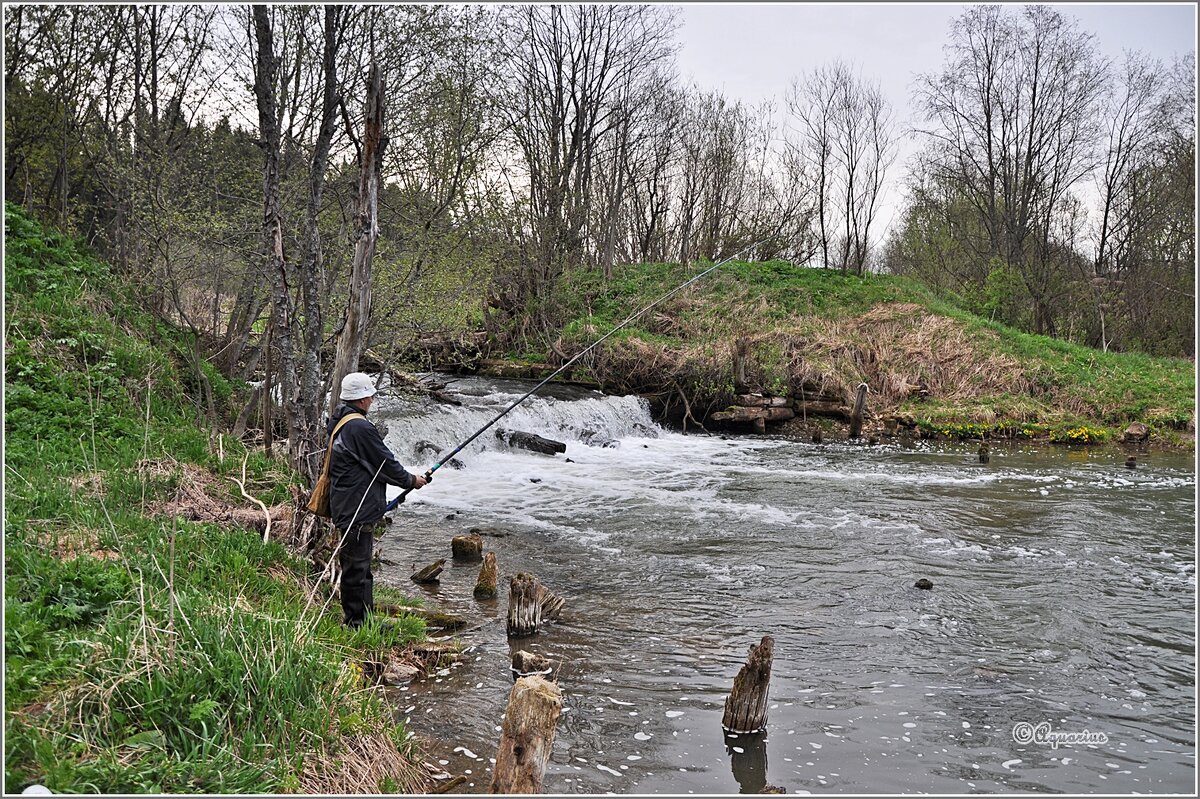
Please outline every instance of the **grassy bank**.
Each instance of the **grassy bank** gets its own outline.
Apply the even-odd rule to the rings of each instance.
[[[931,435],[1033,437],[1076,443],[1110,440],[1132,421],[1146,422],[1159,440],[1180,442],[1194,419],[1195,364],[1183,359],[1155,358],[1135,353],[1106,353],[1064,341],[1023,333],[968,313],[910,279],[876,275],[858,276],[792,266],[784,262],[752,263],[732,262],[668,301],[584,359],[586,376],[610,390],[656,393],[666,401],[686,394],[695,415],[727,405],[734,395],[733,345],[741,337],[748,343],[747,380],[752,389],[784,394],[817,389],[849,398],[857,383],[866,382],[871,389],[870,408],[877,417],[896,416]],[[575,353],[638,309],[698,272],[672,263],[618,267],[614,279],[604,282],[598,272],[573,274],[560,288],[559,306],[566,321],[559,351]]]
[[[373,624],[351,633],[310,589],[310,566],[261,533],[229,522],[177,519],[178,497],[202,495],[217,508],[248,507],[232,479],[246,473],[246,490],[268,505],[287,503],[294,478],[279,463],[208,432],[208,415],[228,401],[234,389],[195,355],[188,337],[143,313],[106,265],[7,206],[5,214],[6,271],[5,474],[5,791],[16,792],[36,781],[58,792],[378,792],[420,790],[421,776],[405,755],[411,741],[356,664],[381,660],[398,646],[423,635],[423,623],[411,616],[386,631]]]

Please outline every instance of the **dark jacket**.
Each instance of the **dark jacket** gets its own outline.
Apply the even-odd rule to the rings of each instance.
[[[334,442],[330,462],[330,504],[333,523],[340,530],[345,531],[351,523],[358,524],[376,522],[383,517],[386,505],[386,485],[391,484],[406,489],[411,487],[414,479],[397,460],[385,444],[375,426],[366,419],[354,419],[343,426]],[[347,414],[364,412],[343,402],[336,409],[327,426],[327,436],[340,419]]]

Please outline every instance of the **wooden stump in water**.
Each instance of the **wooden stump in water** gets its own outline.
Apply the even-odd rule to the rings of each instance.
[[[510,585],[509,608],[507,623],[507,632],[510,637],[534,634],[543,619],[557,619],[565,600],[542,586],[534,576],[526,573],[518,573],[512,577]]]
[[[541,621],[542,606],[538,593],[540,585],[532,574],[518,573],[511,578],[507,624],[507,635],[512,636],[528,635],[535,632]]]
[[[538,585],[538,599],[542,604],[542,618],[557,621],[563,605],[567,601],[543,585]]]
[[[540,792],[544,773],[551,753],[556,725],[562,706],[561,694],[557,685],[538,676],[518,678],[512,689],[505,714],[493,778],[489,789],[491,793],[520,794],[535,794]]]
[[[822,443],[823,439],[823,434],[822,429],[818,427],[813,431],[812,438],[812,443],[818,444]]]
[[[856,439],[860,437],[861,433],[863,416],[868,388],[867,383],[860,383],[857,389],[857,394],[853,408],[851,412],[849,438]]]
[[[492,551],[485,555],[474,590],[474,598],[479,599],[494,599],[496,595],[497,571],[496,556]]]
[[[444,568],[445,558],[438,560],[426,567],[414,573],[411,578],[414,582],[421,583],[434,583],[439,582],[439,577]]]
[[[467,534],[469,535],[456,536],[452,538],[452,555],[455,560],[477,562],[481,560],[483,544],[482,539],[478,534]]]
[[[524,650],[520,650],[512,655],[511,666],[515,678],[537,675],[549,674],[551,670],[551,662],[543,656],[534,654]]]
[[[757,732],[765,728],[767,717],[767,705],[774,641],[771,636],[764,636],[759,644],[751,647],[748,659],[735,678],[733,687],[725,703],[722,725],[727,731],[739,733]]]
[[[986,441],[981,443],[978,452],[979,463],[986,464],[990,461],[990,449],[988,444]]]

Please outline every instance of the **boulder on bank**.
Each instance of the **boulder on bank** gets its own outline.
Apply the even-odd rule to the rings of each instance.
[[[1134,422],[1127,427],[1123,435],[1123,440],[1128,443],[1143,443],[1149,440],[1150,434],[1149,427],[1143,423],[1139,422]]]
[[[552,456],[567,451],[564,443],[545,438],[538,435],[522,431],[512,431],[499,428],[496,432],[496,437],[508,445]]]

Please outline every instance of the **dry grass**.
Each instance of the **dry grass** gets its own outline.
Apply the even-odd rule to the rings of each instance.
[[[417,794],[429,792],[434,784],[433,775],[438,772],[431,767],[417,762],[418,757],[400,752],[390,738],[383,734],[342,735],[333,746],[325,746],[306,757],[299,779],[299,793],[333,795],[380,793],[386,783],[392,793]]]
[[[265,532],[268,520],[261,507],[251,507],[231,503],[219,477],[198,466],[170,461],[141,461],[139,467],[145,477],[178,477],[178,488],[168,500],[148,503],[147,514],[166,518],[177,517],[187,520],[217,523]],[[268,509],[271,524],[285,540],[290,540],[294,525],[307,515],[298,512],[299,497],[294,496],[293,501],[278,504]]]
[[[866,382],[871,390],[873,407],[895,407],[913,396],[924,395],[952,402],[999,394],[1027,392],[1028,385],[1019,362],[1015,358],[992,353],[981,355],[980,348],[959,322],[946,317],[929,315],[920,305],[899,303],[878,306],[860,317],[827,323],[818,330],[801,335],[779,331],[773,335],[782,337],[792,383],[820,383],[849,400],[859,382]]]
[[[931,314],[917,304],[893,303],[878,306],[860,316],[837,320],[799,317],[770,329],[746,333],[750,351],[746,377],[753,388],[766,389],[783,381],[790,392],[799,396],[801,390],[850,403],[859,383],[868,383],[872,412],[892,410],[910,398],[922,396],[943,401],[968,403],[979,398],[1028,393],[1030,385],[1018,360],[979,345],[978,335],[996,336],[993,332],[968,333],[960,321]],[[696,338],[697,343],[674,344],[631,338],[618,341],[594,356],[593,370],[610,378],[612,388],[669,397],[685,392],[698,415],[732,399],[732,338],[725,346]],[[738,306],[739,318],[760,318],[762,309]]]

